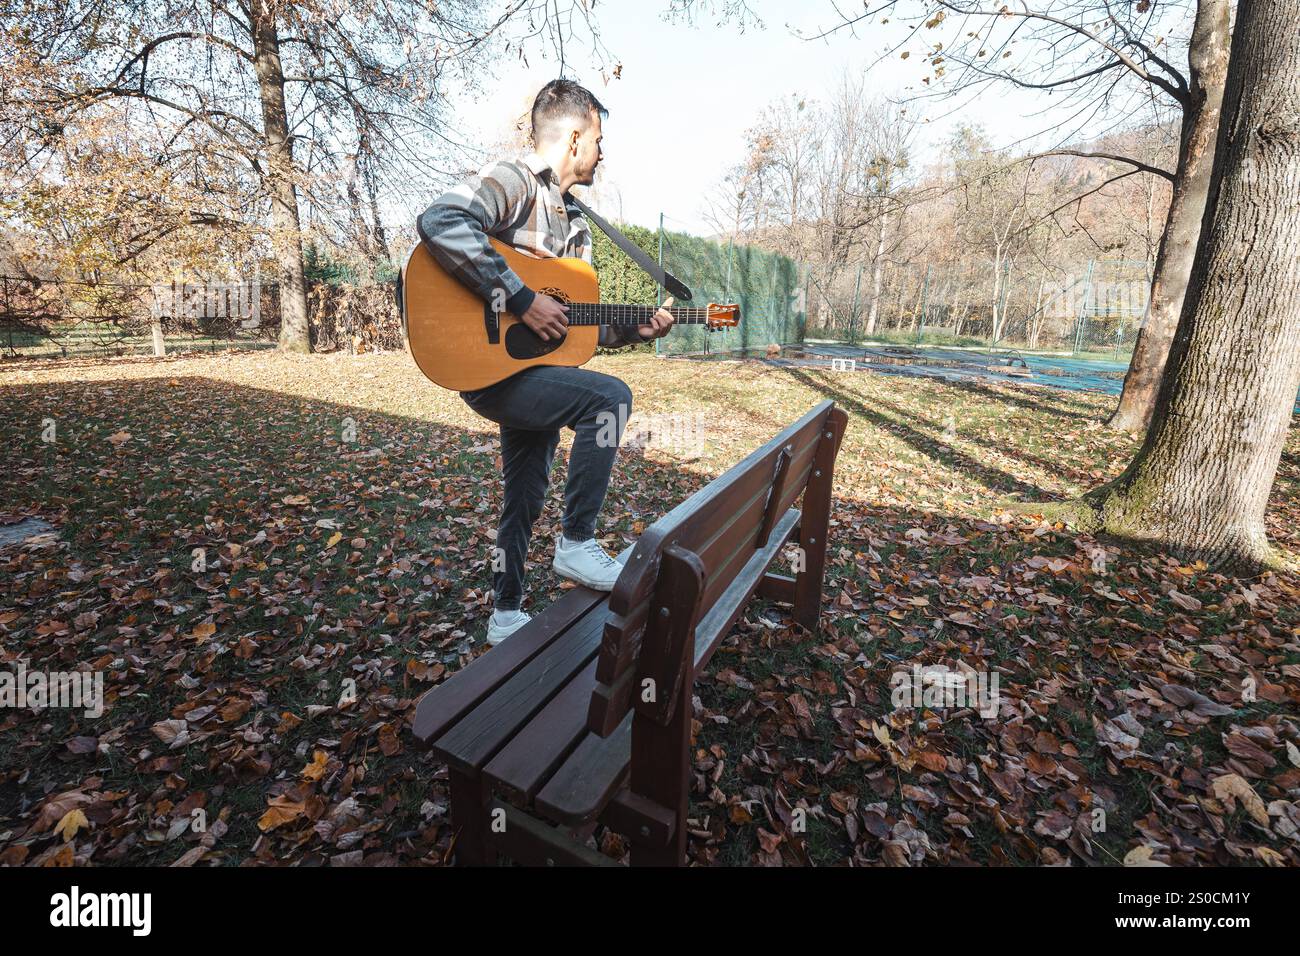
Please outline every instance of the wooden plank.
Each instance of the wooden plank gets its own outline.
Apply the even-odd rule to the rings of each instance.
[[[556,773],[538,793],[535,804],[539,811],[562,823],[578,825],[596,818],[616,793],[627,774],[630,756],[632,713],[628,712],[613,733],[606,738],[589,732]]]
[[[793,484],[788,483],[777,501],[776,506],[782,513],[792,507],[801,494],[805,493],[807,485],[813,479],[813,473],[816,469],[814,464],[815,454],[815,448],[814,454],[809,456],[802,468],[802,473],[799,480]]]
[[[769,572],[763,576],[755,593],[765,599],[781,603],[793,603],[795,578],[790,576]]]
[[[790,508],[775,526],[764,549],[753,551],[731,579],[727,589],[722,591],[708,609],[701,600],[702,615],[697,635],[707,626],[711,641],[724,634],[763,579],[763,574],[776,558],[800,523],[802,515],[799,511]],[[607,683],[598,679],[592,693],[588,727],[593,733],[602,734],[610,732],[631,706],[638,683],[634,671],[626,670],[615,681]],[[700,658],[708,659],[714,647],[702,648],[697,636],[696,668],[701,667]],[[743,584],[738,590],[734,583],[743,579]],[[795,579],[786,578],[792,588]]]
[[[775,457],[785,445],[792,444],[799,450],[820,430],[823,420],[833,406],[833,401],[826,400],[813,407],[798,420],[726,472],[688,498],[646,529],[629,559],[629,568],[641,564],[640,574],[621,578],[610,596],[610,609],[617,614],[625,614],[648,596],[656,573],[655,558],[668,543],[679,543],[700,554],[700,542],[668,540],[690,516],[713,511],[734,514],[736,504],[749,500],[758,489],[768,485]]]
[[[469,771],[479,769],[503,746],[577,674],[595,657],[607,613],[606,605],[602,602],[552,642],[506,681],[498,686],[494,692],[435,741],[431,749],[454,767]]]
[[[479,866],[495,862],[488,841],[487,793],[480,776],[463,774],[453,769],[450,774],[450,797],[452,821],[457,830],[453,847],[456,865]]]
[[[507,640],[476,659],[439,685],[426,692],[417,703],[413,723],[413,734],[419,744],[426,746],[534,658],[568,627],[605,599],[606,594],[579,586],[570,591],[539,614]]]
[[[779,453],[771,486],[764,508],[763,518],[760,527],[756,543],[757,547],[762,548],[767,543],[772,525],[780,513],[774,507],[775,502],[780,499],[786,480],[791,458],[792,446],[787,445]]]
[[[632,691],[636,676],[636,670],[626,669],[614,682],[607,684],[598,681],[593,689],[588,714],[588,728],[591,732],[603,737],[613,733],[631,707]]]
[[[819,623],[830,510],[832,501],[834,466],[847,421],[847,414],[837,407],[828,416],[823,437],[814,460],[816,473],[809,480],[803,503],[800,542],[804,550],[805,567],[796,577],[793,617],[797,622],[812,632],[816,632]]]
[[[734,571],[749,559],[749,552],[756,546],[762,525],[768,489],[760,488],[745,506],[745,510],[718,524],[702,546],[708,550],[707,555],[701,555],[708,582],[703,603],[707,608],[727,587]],[[649,603],[647,599],[620,616],[612,617],[601,645],[601,661],[594,677],[606,684],[616,683],[622,673],[632,667],[640,649]],[[791,483],[803,483],[813,468],[810,449],[798,465],[798,475],[787,478],[787,489]],[[698,535],[683,531],[672,540],[691,541]]]
[[[726,501],[685,518],[682,526],[667,530],[664,547],[674,543],[695,552],[706,569],[707,584],[703,604],[706,609],[727,586],[733,573],[749,559],[746,551],[755,547],[768,504],[773,467],[784,451],[784,446],[773,451],[770,463],[760,461],[751,466],[754,470],[744,484],[749,496],[743,501]],[[646,585],[637,584],[639,598],[614,619],[618,624],[607,631],[602,647],[596,680],[606,684],[616,683],[626,670],[632,667],[639,648],[653,581],[652,577]],[[788,447],[794,448],[785,479],[785,491],[779,498],[797,497],[812,470],[812,460],[821,433],[810,427],[807,434],[792,441]],[[658,568],[658,561],[647,558],[649,567]],[[776,515],[783,514],[788,506],[781,506]],[[615,596],[611,595],[611,608],[615,608]]]
[[[774,476],[769,476],[750,499],[734,512],[719,515],[702,514],[672,538],[675,542],[697,553],[711,577],[721,570],[740,545],[757,546],[757,533],[761,528],[767,509]],[[796,448],[790,457],[785,477],[785,488],[805,482],[815,450],[815,439],[810,441],[802,448]],[[788,509],[781,508],[774,517],[778,517]]]
[[[518,800],[530,802],[540,788],[578,744],[587,731],[587,715],[591,693],[595,683],[595,660],[565,686],[484,768],[483,774],[500,791]]]
[[[799,511],[790,509],[775,526],[767,546],[757,551],[735,577],[729,587],[701,619],[695,631],[694,672],[697,673],[705,666],[717,647],[758,587],[767,569],[779,554],[789,536],[801,518]]]
[[[611,615],[603,639],[597,674],[597,680],[608,680],[628,669],[640,642],[640,636],[646,624],[649,611],[648,599],[623,615]]]
[[[652,612],[641,652],[638,656],[635,687],[650,690],[650,700],[643,691],[635,697],[635,708],[644,716],[665,726],[670,720],[683,684],[693,672],[693,637],[700,606],[700,596],[704,581],[704,570],[695,554],[674,544],[664,552],[659,580],[652,603]]]
[[[525,866],[619,866],[618,862],[578,842],[571,834],[537,819],[509,804],[494,799],[489,805],[489,812],[504,815],[504,831],[492,837],[494,846],[513,860]]]
[[[667,845],[676,832],[676,818],[673,812],[633,793],[628,786],[624,786],[613,797],[601,817],[601,821],[619,833],[642,842],[660,845]]]
[[[729,586],[741,567],[745,565],[756,550],[758,523],[761,519],[761,513],[755,512],[750,518],[751,522],[744,532],[744,536],[735,536],[733,548],[724,560],[715,563],[711,571],[702,600],[702,606],[707,610]],[[805,483],[812,470],[811,460],[799,467],[787,479],[786,494],[794,487],[800,487]],[[778,512],[778,517],[784,516],[789,510],[788,506]]]

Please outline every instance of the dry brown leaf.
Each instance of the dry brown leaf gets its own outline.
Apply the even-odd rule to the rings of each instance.
[[[1212,783],[1212,791],[1215,797],[1227,804],[1230,809],[1235,806],[1234,799],[1240,800],[1251,817],[1264,826],[1268,826],[1269,818],[1264,802],[1245,779],[1238,774],[1232,773],[1215,778]]]

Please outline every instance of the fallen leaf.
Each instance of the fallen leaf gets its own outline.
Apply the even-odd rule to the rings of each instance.
[[[65,843],[70,841],[80,829],[89,827],[89,821],[81,809],[77,808],[67,812],[60,820],[53,831],[62,836]]]
[[[1238,774],[1232,773],[1215,778],[1212,783],[1212,791],[1215,797],[1224,802],[1231,810],[1235,805],[1234,798],[1239,799],[1246,810],[1253,819],[1264,826],[1268,826],[1269,818],[1264,802],[1245,779]]]

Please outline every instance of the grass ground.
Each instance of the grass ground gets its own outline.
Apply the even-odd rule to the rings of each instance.
[[[1004,509],[1005,503],[1070,497],[1118,472],[1135,445],[1101,426],[1113,398],[1045,389],[619,355],[597,357],[589,367],[625,378],[641,413],[701,414],[708,440],[698,455],[624,444],[599,529],[611,551],[821,399],[832,398],[851,415],[839,462],[826,605],[818,634],[794,630],[781,607],[753,603],[698,683],[691,858],[703,864],[1296,863],[1300,818],[1300,611],[1296,579],[1230,577],[1118,541],[1094,540]],[[39,515],[58,533],[0,551],[0,660],[8,671],[102,671],[109,706],[97,720],[72,709],[0,708],[0,864],[438,863],[451,840],[444,771],[410,746],[414,699],[481,652],[498,496],[495,434],[453,395],[425,382],[405,355],[292,357],[263,353],[182,359],[10,364],[0,370],[0,423],[9,464],[0,480],[0,520]],[[941,663],[998,676],[1000,703],[990,718],[962,707],[894,708],[894,674]],[[1281,546],[1300,554],[1300,439],[1292,435],[1270,507],[1270,531]],[[541,608],[562,591],[549,568],[548,544],[558,532],[560,481],[534,536],[531,602]]]

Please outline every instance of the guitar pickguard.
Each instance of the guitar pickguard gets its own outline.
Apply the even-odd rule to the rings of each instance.
[[[567,336],[544,341],[522,322],[516,322],[506,331],[505,342],[507,353],[513,359],[527,360],[548,354],[559,348],[566,341]],[[566,304],[570,301],[566,293],[555,287],[545,287],[537,291]]]
[[[520,321],[510,325],[506,332],[505,343],[507,354],[514,359],[524,360],[538,357],[554,351],[564,344],[567,336],[544,341]]]

